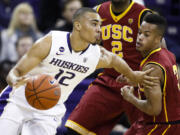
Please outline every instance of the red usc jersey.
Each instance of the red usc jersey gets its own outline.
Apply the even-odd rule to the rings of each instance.
[[[142,59],[140,53],[136,51],[136,41],[139,25],[140,27],[140,19],[143,12],[148,9],[143,6],[133,2],[133,0],[127,9],[124,12],[117,16],[114,15],[111,8],[111,2],[109,1],[102,4],[97,7],[97,11],[101,17],[102,19],[102,28],[101,26],[102,34],[103,46],[108,50],[116,54],[124,59],[134,71],[139,69],[139,65]],[[113,69],[105,69],[105,73],[109,74],[110,76],[117,77],[119,74]]]
[[[164,74],[164,84],[162,88],[162,94],[163,92],[162,99],[162,109],[161,113],[157,116],[150,116],[144,113],[140,119],[146,123],[155,123],[168,122],[180,120],[180,87],[178,81],[178,74],[176,62],[174,55],[166,49],[162,49],[160,48],[153,51],[141,62],[140,68],[142,71],[142,67],[147,64],[152,63],[150,64],[155,64],[161,67],[162,70]],[[141,95],[143,95],[143,93],[141,90]]]

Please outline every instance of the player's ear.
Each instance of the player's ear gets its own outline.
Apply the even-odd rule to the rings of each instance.
[[[80,22],[76,21],[75,23],[74,21],[74,25],[75,29],[79,31],[81,29],[81,25]]]

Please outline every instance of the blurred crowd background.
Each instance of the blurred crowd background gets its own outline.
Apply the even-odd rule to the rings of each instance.
[[[41,37],[45,34],[52,30],[72,31],[72,16],[76,10],[82,7],[94,7],[99,4],[109,0],[0,0],[0,92],[7,84],[5,78],[9,71],[24,54],[32,45],[37,39]],[[140,3],[153,10],[158,11],[161,15],[165,16],[168,22],[168,26],[165,38],[168,49],[176,55],[177,61],[180,64],[180,16],[180,0],[134,0]],[[67,104],[73,104],[69,109],[69,113],[79,100],[84,91],[87,87],[89,83],[93,80],[96,75],[96,74],[90,76],[88,80],[76,88],[78,92],[72,94],[74,98],[71,98],[71,100],[67,101]],[[123,125],[116,126],[112,135],[120,132],[124,132],[128,126],[127,120],[123,117],[121,121]],[[67,113],[66,117],[69,115]]]

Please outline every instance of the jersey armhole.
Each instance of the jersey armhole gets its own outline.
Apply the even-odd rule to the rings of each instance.
[[[99,11],[100,6],[101,8],[101,4],[96,6],[92,9],[95,9],[98,14]]]
[[[152,10],[148,9],[143,9],[145,10],[142,10],[139,16],[138,24],[138,28],[139,28],[144,18],[147,13],[153,13]]]

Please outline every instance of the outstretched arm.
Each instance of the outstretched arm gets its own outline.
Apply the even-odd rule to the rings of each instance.
[[[147,76],[148,73],[152,71],[152,69],[150,69],[144,72],[138,71],[132,71],[132,70],[128,65],[123,59],[116,55],[111,52],[108,51],[102,47],[101,48],[101,56],[99,62],[97,66],[97,68],[114,68],[117,72],[121,73],[127,77],[132,81],[133,81],[137,84],[138,83],[145,83],[149,85],[154,85],[153,80],[158,80],[156,79],[158,78],[154,77]]]
[[[126,100],[131,103],[135,106],[140,110],[144,112],[149,115],[157,115],[161,112],[162,108],[162,91],[161,87],[164,83],[164,76],[162,71],[160,67],[156,65],[150,64],[144,68],[144,70],[148,70],[148,69],[153,67],[154,68],[153,72],[150,73],[151,76],[155,76],[160,78],[157,84],[151,87],[148,87],[144,86],[144,93],[146,97],[146,99],[144,100],[138,99],[133,93],[133,87],[127,86],[121,88],[121,94],[125,100]]]
[[[32,47],[19,61],[15,66],[15,67],[11,69],[7,77],[7,83],[11,86],[15,85],[21,82],[22,84],[25,78],[23,77],[31,70],[39,64],[49,53],[49,52],[51,45],[51,35],[49,34],[44,37],[38,40]]]

